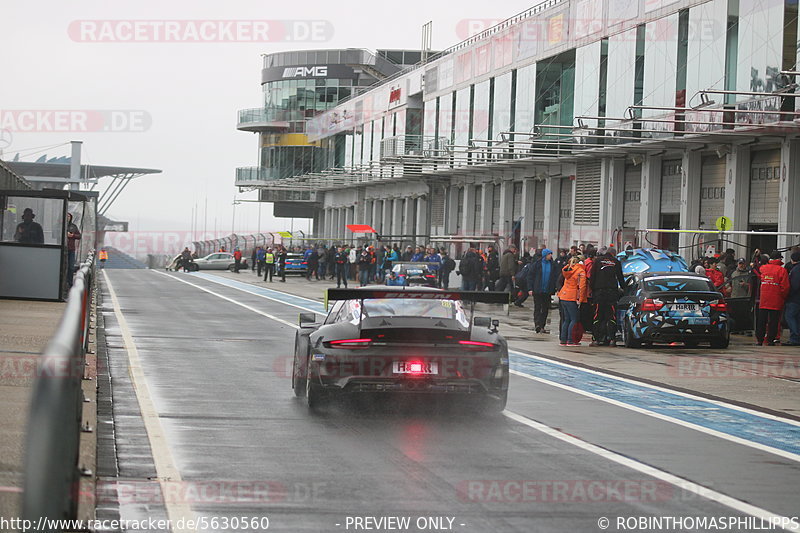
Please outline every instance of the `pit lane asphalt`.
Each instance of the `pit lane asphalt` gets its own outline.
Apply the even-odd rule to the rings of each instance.
[[[346,405],[321,416],[311,416],[289,389],[294,328],[160,273],[139,270],[108,272],[137,348],[152,399],[183,482],[204,487],[251,489],[266,483],[278,492],[225,499],[210,494],[181,493],[199,516],[269,516],[271,531],[345,531],[346,516],[411,516],[453,516],[455,531],[598,531],[598,518],[615,516],[736,516],[742,513],[659,482],[656,495],[624,501],[582,495],[577,489],[593,482],[632,481],[634,487],[652,487],[653,478],[553,438],[503,416],[479,416],[451,406],[428,407],[405,401],[399,405]],[[513,376],[508,410],[777,514],[796,515],[800,502],[795,489],[800,470],[796,462],[517,376]],[[292,324],[299,309],[181,274],[172,275]],[[494,494],[490,501],[480,497],[480,488],[512,487],[520,479],[539,482],[566,481],[571,494],[518,501],[517,495]],[[128,481],[152,477],[140,433],[117,445],[120,470]],[[106,316],[111,370],[119,375],[125,356],[118,323]],[[120,436],[138,425],[130,396],[121,391],[113,420]],[[129,518],[158,510],[158,504],[120,496],[120,514]]]

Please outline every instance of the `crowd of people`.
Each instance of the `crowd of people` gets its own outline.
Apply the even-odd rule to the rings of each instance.
[[[621,264],[614,246],[597,248],[589,243],[555,251],[544,247],[520,254],[513,244],[500,253],[495,246],[471,247],[461,256],[458,265],[446,249],[433,246],[363,245],[315,245],[287,247],[279,245],[260,246],[252,250],[250,269],[265,281],[286,280],[288,254],[301,258],[306,269],[300,269],[308,281],[335,280],[337,286],[383,284],[397,262],[424,262],[437,277],[437,286],[450,289],[451,272],[460,277],[460,289],[467,291],[508,291],[515,306],[523,308],[530,297],[533,303],[533,328],[538,333],[550,333],[546,328],[554,295],[558,297],[560,318],[559,343],[563,346],[579,346],[586,332],[591,332],[591,346],[614,346],[617,332],[617,305],[625,284]],[[780,251],[768,255],[756,249],[750,259],[735,258],[735,250],[729,249],[718,256],[699,258],[691,263],[689,270],[707,277],[726,298],[750,298],[755,317],[754,325],[756,345],[773,345],[780,341],[782,323],[790,329],[789,345],[800,345],[800,270],[793,267],[800,262],[800,248],[790,252],[790,260],[785,265]],[[234,255],[237,272],[241,266],[242,252],[236,249]],[[187,248],[184,252],[187,265],[191,254]]]
[[[784,322],[790,331],[789,342],[783,345],[800,346],[800,269],[794,268],[800,261],[800,249],[794,248],[788,252],[789,260],[784,263],[784,254],[780,251],[772,251],[769,255],[759,249],[755,250],[749,260],[743,257],[735,259],[735,250],[728,249],[718,257],[701,258],[694,261],[690,266],[690,270],[708,277],[719,291],[725,296],[731,298],[749,298],[755,315],[754,333],[756,344],[773,346],[780,341],[782,326]]]
[[[533,300],[533,325],[536,333],[548,333],[546,326],[554,295],[558,297],[560,318],[559,343],[563,346],[579,346],[586,331],[591,332],[593,346],[616,346],[617,322],[617,305],[625,285],[621,263],[613,246],[597,248],[590,244],[555,251],[545,248],[535,249],[520,256],[515,246],[510,246],[500,256],[491,245],[484,251],[472,247],[464,254],[459,269],[462,290],[508,290],[514,293],[514,305],[521,307],[530,296]],[[784,264],[783,252],[775,251],[768,255],[757,249],[749,260],[735,257],[735,250],[729,249],[718,256],[699,258],[691,263],[689,270],[707,277],[726,298],[750,299],[748,308],[753,310],[755,344],[772,346],[780,342],[782,324],[790,330],[788,346],[800,346],[800,269],[793,268],[800,262],[800,249],[794,248],[788,252],[789,260]]]
[[[355,282],[362,286],[383,282],[395,263],[400,262],[427,262],[429,270],[437,275],[440,286],[447,288],[450,273],[455,267],[455,262],[450,258],[445,250],[430,246],[408,246],[402,251],[398,245],[391,246],[351,245],[346,244],[329,246],[322,244],[316,246],[294,247],[290,250],[278,245],[279,252],[275,252],[272,248],[257,247],[253,252],[253,268],[258,270],[259,276],[262,267],[269,271],[272,267],[284,277],[286,272],[285,263],[287,253],[300,255],[305,268],[301,269],[308,281],[335,280],[338,287],[348,287],[349,283]]]

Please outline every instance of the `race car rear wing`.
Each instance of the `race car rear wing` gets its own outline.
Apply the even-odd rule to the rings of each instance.
[[[380,289],[336,289],[332,288],[327,291],[327,301],[350,300],[386,299],[394,298],[413,299],[457,300],[470,303],[482,303],[505,304],[510,303],[510,292],[468,291],[431,290],[409,289],[390,290]]]
[[[471,336],[476,303],[510,304],[511,293],[505,292],[469,291],[431,290],[400,288],[396,290],[377,289],[335,289],[331,288],[326,291],[325,307],[327,311],[329,301],[354,300],[360,300],[363,306],[363,300],[376,299],[389,299],[393,298],[404,299],[447,300],[455,300],[464,302],[469,304],[469,331]],[[358,326],[360,333],[362,324],[362,316],[360,312]]]

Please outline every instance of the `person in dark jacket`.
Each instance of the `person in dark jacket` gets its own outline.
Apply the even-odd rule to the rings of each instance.
[[[286,263],[288,254],[286,248],[281,244],[280,247],[276,254],[275,258],[277,261],[278,274],[280,275],[280,282],[286,282]]]
[[[449,280],[451,272],[456,269],[456,263],[449,255],[443,247],[440,254],[441,255],[442,263],[439,273],[439,284],[440,288],[447,289],[449,288]]]
[[[533,265],[527,277],[527,282],[529,294],[534,297],[534,326],[537,333],[543,332],[550,333],[544,329],[549,313],[552,295],[556,293],[556,283],[559,277],[561,271],[553,259],[553,252],[549,249],[545,248],[542,252],[542,258]]]
[[[625,283],[621,265],[615,256],[616,252],[614,248],[601,249],[597,258],[593,261],[591,273],[589,277],[591,294],[596,307],[593,323],[593,335],[598,346],[616,345],[616,334],[617,330],[616,309],[621,290]]]
[[[318,252],[316,248],[311,248],[306,261],[307,263],[306,278],[309,282],[311,279],[312,274],[318,282],[319,280],[318,270],[319,264],[319,256]]]
[[[525,252],[519,262],[519,270],[515,276],[516,290],[516,296],[514,304],[517,307],[523,308],[525,302],[529,296],[527,283],[528,275],[534,263],[529,253]]]
[[[490,279],[489,290],[504,291],[508,290],[509,292],[513,290],[514,284],[513,280],[516,275],[518,265],[517,250],[516,246],[512,245],[503,252],[502,257],[498,263],[498,277],[496,282],[493,282],[491,273],[492,269],[490,266]]]
[[[477,290],[477,286],[482,274],[483,265],[480,258],[474,249],[470,248],[466,253],[460,263],[458,274],[462,276],[461,290],[468,291],[472,291]]]
[[[337,284],[337,288],[340,288],[342,283],[344,283],[344,288],[348,288],[347,278],[348,280],[349,260],[349,252],[344,247],[340,246],[336,252],[334,261]]]
[[[789,346],[800,346],[800,270],[797,266],[800,262],[800,251],[794,251],[791,256],[791,263],[792,267],[789,273],[789,278],[790,290],[785,305],[785,318],[790,330],[790,335],[789,342],[784,345]]]
[[[486,264],[487,284],[488,290],[492,291],[496,290],[501,291],[506,290],[501,288],[496,288],[498,281],[502,275],[499,255],[494,246],[491,245],[487,247],[486,256]],[[506,283],[510,286],[510,278]]]
[[[760,296],[755,335],[757,345],[762,345],[765,340],[768,346],[774,346],[778,336],[778,331],[780,319],[780,314],[790,290],[789,280],[783,265],[780,252],[775,251],[771,254],[769,263],[761,266],[759,270],[760,286]]]

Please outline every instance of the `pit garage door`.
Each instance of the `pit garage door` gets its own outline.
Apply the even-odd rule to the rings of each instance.
[[[769,150],[753,152],[751,158],[749,211],[749,225],[778,225],[778,211],[780,183],[780,173],[781,159],[779,150]]]
[[[626,165],[624,181],[624,193],[623,216],[624,227],[638,229],[640,212],[641,188],[641,166]]]
[[[682,167],[682,161],[678,159],[676,160],[665,160],[662,164],[661,195],[661,214],[676,214],[680,213],[681,189]]]
[[[600,201],[601,171],[601,162],[597,160],[598,161],[578,162],[576,170],[575,189],[575,200],[574,223],[577,225],[596,225],[599,223]]]
[[[701,188],[700,211],[700,228],[705,229],[714,229],[717,219],[724,214],[726,160],[715,155],[704,156],[701,163]]]

